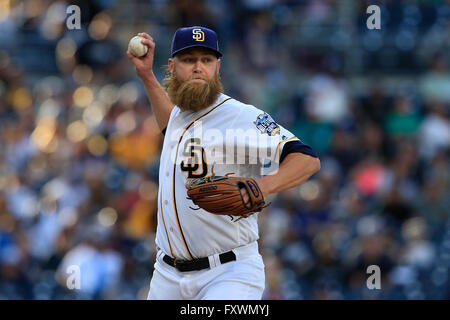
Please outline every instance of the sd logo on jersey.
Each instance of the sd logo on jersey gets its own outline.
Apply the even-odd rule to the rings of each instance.
[[[254,123],[256,126],[263,134],[266,133],[271,136],[273,136],[280,133],[280,128],[277,124],[271,117],[271,116],[266,113],[262,113],[264,114],[259,115]]]

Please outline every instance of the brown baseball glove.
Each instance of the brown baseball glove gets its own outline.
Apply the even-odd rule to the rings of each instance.
[[[224,176],[218,176],[214,175],[206,177],[189,179],[186,183],[188,198],[201,208],[211,213],[221,215],[228,215],[239,216],[245,218],[251,214],[260,211],[266,206],[263,195],[258,185],[254,179],[246,177],[229,177],[230,173]],[[240,189],[246,189],[249,199],[246,203]]]

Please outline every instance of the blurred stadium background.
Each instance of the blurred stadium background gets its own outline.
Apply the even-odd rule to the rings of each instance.
[[[450,231],[449,210],[450,0],[383,1],[333,0],[245,0],[241,1],[99,0],[88,1],[0,0],[0,299],[145,299],[153,268],[159,157],[162,141],[143,88],[125,52],[130,37],[145,30],[156,39],[155,71],[160,80],[169,55],[171,38],[177,27],[200,24],[217,30],[223,52],[222,78],[227,94],[265,110],[319,153],[323,169],[303,185],[278,195],[277,200],[260,215],[260,245],[266,265],[267,284],[264,299],[449,299]],[[381,30],[366,29],[366,7],[372,3],[381,6]],[[81,30],[66,29],[66,8],[73,3],[81,8]],[[70,290],[66,287],[67,267],[71,265],[81,266],[81,289]],[[377,264],[381,270],[381,290],[368,290],[366,267]]]

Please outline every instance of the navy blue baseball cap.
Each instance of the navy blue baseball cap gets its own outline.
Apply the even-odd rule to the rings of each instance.
[[[215,52],[217,57],[221,57],[222,53],[219,51],[218,44],[218,38],[216,32],[210,29],[204,27],[198,26],[192,26],[178,29],[175,33],[172,41],[171,52],[172,57],[173,57],[182,50],[193,47],[204,47],[210,49]]]

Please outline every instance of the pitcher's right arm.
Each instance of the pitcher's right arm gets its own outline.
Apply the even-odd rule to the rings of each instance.
[[[174,106],[167,94],[156,78],[153,72],[153,67],[155,44],[152,37],[145,33],[139,33],[138,35],[146,39],[141,42],[149,47],[147,54],[142,57],[136,57],[127,51],[127,56],[134,64],[136,73],[140,77],[144,84],[148,98],[160,130],[164,130],[167,126],[171,112]]]

